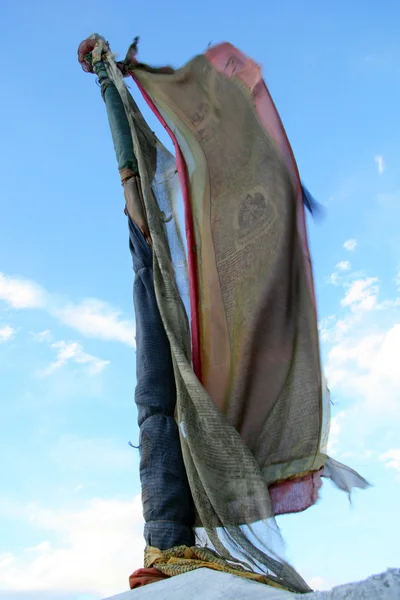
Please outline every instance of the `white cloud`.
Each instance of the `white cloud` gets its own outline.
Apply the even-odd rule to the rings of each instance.
[[[400,323],[396,323],[387,331],[370,332],[360,337],[350,337],[345,339],[333,346],[329,353],[326,369],[331,389],[338,389],[351,395],[354,399],[362,402],[365,409],[373,409],[377,416],[387,418],[400,416],[400,406],[398,389],[400,389],[400,371],[398,367],[398,357],[400,353]],[[364,417],[361,411],[360,418]]]
[[[43,553],[48,551],[51,550],[51,546],[50,542],[46,541],[43,541],[36,546],[27,548],[24,550],[27,552],[34,552]]]
[[[51,348],[57,350],[57,359],[46,368],[37,374],[41,377],[46,377],[50,375],[55,371],[70,362],[84,366],[90,375],[95,375],[100,373],[109,363],[109,361],[103,360],[84,352],[82,346],[76,342],[68,343],[64,341],[59,341],[51,344]]]
[[[356,340],[349,339],[345,339],[333,346],[328,355],[327,371],[330,385],[333,386],[338,383],[344,381],[348,372],[354,371],[354,367],[359,371],[363,371],[371,366],[371,359],[374,353],[378,352],[383,340],[381,335],[368,335]]]
[[[0,554],[0,569],[6,568],[7,567],[13,563],[14,558],[12,554],[10,553],[3,553],[5,554]]]
[[[115,340],[131,346],[134,346],[134,327],[132,322],[120,319],[120,312],[114,309],[104,302],[96,299],[87,299],[78,304],[68,304],[59,308],[53,309],[53,314],[63,323],[73,328],[88,337],[96,337],[106,340]]]
[[[329,276],[328,281],[329,283],[333,285],[339,285],[341,282],[341,276],[339,273],[335,272],[334,272]]]
[[[343,286],[346,291],[344,296],[341,301],[341,307],[351,310],[340,318],[336,315],[332,315],[320,321],[319,328],[321,341],[334,343],[342,340],[354,327],[361,322],[364,314],[374,310],[382,310],[396,307],[399,303],[399,299],[388,300],[378,303],[379,279],[375,277],[371,277],[362,279],[348,280],[344,279],[337,273],[333,273],[330,278],[331,283],[333,276],[337,276],[335,282]]]
[[[111,341],[117,341],[134,347],[135,343],[134,338],[135,329],[133,320],[128,320],[121,318],[121,312],[107,303],[97,299],[85,299],[79,303],[63,302],[55,295],[48,293],[44,288],[31,281],[14,277],[10,277],[0,273],[0,299],[8,303],[14,309],[39,309],[44,310],[63,324],[69,326],[85,336]]]
[[[7,590],[47,590],[89,593],[98,593],[102,598],[128,589],[128,578],[132,572],[143,565],[143,552],[144,548],[142,506],[141,499],[138,495],[131,501],[94,499],[79,510],[42,508],[30,505],[19,507],[21,519],[39,532],[43,532],[43,541],[34,548],[16,553],[8,553],[4,555],[4,565],[0,572],[0,587]],[[46,539],[51,536],[51,545]]]
[[[310,587],[314,590],[318,590],[317,591],[329,589],[329,588],[326,583],[324,578],[320,577],[316,576],[318,577],[312,577],[309,582]]]
[[[336,266],[337,269],[343,271],[349,271],[351,268],[351,264],[349,261],[345,260],[338,263]]]
[[[321,340],[323,341],[327,341],[330,339],[332,327],[336,320],[336,315],[331,315],[327,317],[320,320],[318,324],[319,335]]]
[[[337,452],[337,450],[339,443],[339,439],[342,428],[342,422],[346,415],[346,411],[341,411],[334,417],[331,420],[329,436],[328,445],[328,454],[333,455]]]
[[[34,340],[41,343],[44,342],[49,342],[51,341],[53,337],[51,331],[47,329],[41,332],[30,332],[30,334]]]
[[[354,275],[348,280],[342,279],[341,284],[345,291],[338,313],[321,320],[319,326],[320,340],[325,343],[324,351],[327,355],[324,365],[329,387],[334,401],[339,396],[342,410],[332,421],[329,443],[329,452],[337,454],[339,434],[342,459],[350,446],[353,454],[357,452],[358,459],[362,447],[364,459],[376,440],[372,439],[371,433],[378,430],[383,432],[394,423],[400,424],[400,370],[397,364],[400,351],[400,322],[397,308],[400,302],[400,298],[395,297],[378,301],[379,281],[378,277],[365,277],[351,280]],[[382,451],[377,446],[374,451],[376,458]]]
[[[377,155],[376,157],[375,155],[375,163],[376,163],[379,175],[382,175],[386,167],[385,166],[383,158],[381,155]]]
[[[5,301],[11,306],[16,309],[37,308],[43,308],[46,303],[46,292],[42,287],[31,281],[24,279],[13,277],[9,277],[1,273],[0,274],[0,299]]]
[[[394,469],[400,473],[400,448],[396,448],[398,449],[392,449],[390,450],[386,453],[381,456],[380,459],[386,463],[386,467]]]
[[[13,336],[15,333],[15,331],[11,326],[7,325],[0,328],[0,343],[6,342],[10,340]]]
[[[348,261],[341,261],[336,265],[335,270],[328,278],[328,283],[335,285],[341,285],[346,280],[344,274],[346,272],[351,271],[351,263]]]
[[[332,315],[326,319],[322,319],[319,326],[320,338],[322,342],[337,342],[343,339],[345,335],[354,325],[358,319],[358,315],[352,314],[341,319],[339,319],[336,315]]]
[[[356,239],[348,239],[343,245],[344,249],[348,250],[349,251],[354,251],[358,243]]]
[[[370,277],[372,278],[361,279],[353,281],[341,303],[342,307],[350,307],[353,312],[363,310],[367,311],[376,308],[377,304],[377,296],[379,289],[377,284],[379,280],[375,277]]]
[[[380,404],[393,414],[400,414],[400,404],[397,391],[400,387],[400,371],[396,366],[396,358],[400,351],[400,325],[395,309],[399,303],[398,297],[378,303],[379,281],[378,277],[368,277],[354,280],[349,284],[343,284],[346,291],[340,306],[348,311],[340,318],[332,315],[327,319],[322,320],[320,326],[320,336],[322,341],[332,344],[326,365],[329,386],[333,393],[344,391],[357,401],[366,403],[375,408]],[[371,312],[379,310],[373,320],[368,316]],[[333,420],[332,435],[339,424]],[[386,329],[377,325],[382,321],[386,324]]]

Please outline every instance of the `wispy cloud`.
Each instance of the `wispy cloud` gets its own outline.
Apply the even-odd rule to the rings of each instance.
[[[327,280],[329,284],[335,285],[335,286],[340,284],[341,280],[341,274],[340,274],[336,271],[334,271],[328,278]]]
[[[134,347],[134,322],[121,319],[119,310],[111,307],[106,303],[97,299],[86,299],[79,303],[70,303],[60,307],[54,307],[52,312],[62,323],[71,327],[86,336],[100,338],[104,340],[115,340]]]
[[[52,341],[53,337],[51,331],[49,329],[39,332],[35,332],[31,331],[30,334],[33,339],[39,343],[48,342]]]
[[[342,428],[342,422],[346,415],[346,411],[340,411],[336,416],[331,419],[328,446],[328,454],[335,454],[339,443],[339,439]]]
[[[396,358],[400,352],[400,325],[396,310],[400,299],[396,297],[379,301],[379,277],[371,277],[355,278],[350,274],[348,279],[343,278],[339,281],[344,290],[344,295],[340,302],[340,308],[337,313],[321,320],[319,328],[321,340],[330,346],[326,368],[329,386],[333,393],[344,393],[355,401],[355,406],[361,402],[363,407],[360,414],[364,415],[367,405],[370,412],[375,414],[379,405],[381,409],[380,419],[389,414],[396,418],[400,418],[400,406],[398,402],[398,390],[400,386],[400,372],[396,365]],[[333,421],[333,433],[338,424]]]
[[[330,332],[332,327],[336,320],[336,315],[331,315],[329,316],[321,319],[318,324],[318,328],[320,337],[322,341],[328,341],[330,338]]]
[[[354,251],[357,246],[357,242],[358,243],[356,239],[347,239],[349,240],[345,241],[343,245],[344,249],[348,250],[349,251]]]
[[[328,590],[332,587],[324,578],[316,576],[317,577],[313,576],[309,581],[309,586],[314,590],[322,591],[320,590]]]
[[[347,315],[342,318],[338,318],[337,315],[332,315],[326,319],[322,319],[319,325],[320,339],[324,342],[329,342],[331,343],[340,341],[354,325],[358,316],[353,314],[351,315]]]
[[[351,264],[349,261],[345,260],[340,262],[336,265],[336,268],[341,271],[349,271],[351,268]]]
[[[0,328],[0,343],[3,343],[8,341],[13,337],[15,333],[15,329],[8,325],[6,325]]]
[[[397,449],[392,449],[380,456],[381,460],[386,463],[386,467],[389,468],[393,469],[399,472],[400,474],[400,448],[395,448]]]
[[[346,309],[346,314],[340,309],[337,313],[321,319],[318,326],[321,341],[329,343],[337,343],[342,341],[357,325],[361,327],[365,315],[374,311],[379,311],[382,315],[395,313],[387,313],[400,306],[400,297],[396,297],[379,300],[379,277],[360,277],[364,272],[351,272],[349,260],[336,264],[335,271],[326,279],[330,283],[341,287],[346,291],[340,302],[341,309]],[[400,289],[400,277],[398,273],[394,280]]]
[[[398,401],[398,391],[400,387],[400,373],[398,368],[397,359],[400,352],[400,324],[395,324],[387,331],[370,331],[360,336],[355,333],[343,339],[334,345],[329,352],[326,368],[330,388],[344,392],[358,401],[362,401],[365,411],[367,406],[375,411],[377,417],[381,418],[390,416],[400,418],[400,407]]]
[[[10,553],[2,553],[4,554],[0,554],[0,569],[7,567],[12,564],[13,560],[13,555]]]
[[[84,366],[90,375],[95,375],[100,373],[109,363],[109,361],[103,360],[87,353],[83,351],[82,346],[76,342],[68,343],[64,341],[59,341],[51,344],[51,348],[57,350],[57,356],[56,360],[43,370],[38,372],[38,376],[43,377],[48,377],[57,370],[68,363],[73,363]]]
[[[55,294],[51,294],[38,284],[29,280],[16,277],[11,277],[0,273],[0,298],[13,308],[18,309],[39,309],[45,311],[60,322],[74,329],[85,336],[111,341],[117,341],[134,347],[134,321],[121,318],[121,311],[98,299],[89,298],[79,302],[62,301]]]
[[[12,506],[13,515],[19,512],[21,521],[34,528],[37,537],[43,536],[42,541],[35,548],[31,547],[17,552],[7,552],[4,556],[4,564],[0,571],[0,588],[15,591],[54,590],[55,594],[59,591],[95,593],[103,597],[115,594],[121,591],[130,573],[142,564],[144,547],[142,507],[141,498],[138,496],[130,501],[95,499],[77,510],[47,508],[31,505]]]
[[[8,303],[11,307],[19,309],[34,308],[43,308],[46,304],[46,294],[45,290],[35,283],[29,280],[16,277],[9,277],[1,273],[0,274],[0,298]]]
[[[25,552],[43,553],[48,551],[51,549],[51,545],[49,541],[44,541],[35,546],[24,549]]]
[[[343,277],[350,272],[351,268],[351,263],[347,259],[336,264],[334,272],[329,276],[327,281],[331,284],[337,286],[343,283]]]
[[[354,312],[364,310],[373,310],[377,305],[377,297],[379,289],[378,284],[378,278],[374,277],[369,277],[371,278],[359,279],[352,282],[345,296],[341,301],[341,305],[344,307],[349,307]]]
[[[386,167],[385,166],[384,160],[382,156],[381,155],[377,155],[376,157],[375,155],[375,163],[376,163],[379,175],[382,175]]]

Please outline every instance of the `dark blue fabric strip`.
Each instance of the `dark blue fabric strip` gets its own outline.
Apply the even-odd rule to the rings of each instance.
[[[176,390],[170,346],[162,322],[155,296],[151,250],[139,229],[129,216],[129,225],[130,247],[135,275],[133,295],[136,319],[136,362],[137,382],[135,396],[138,412],[138,421],[140,428],[140,474],[142,489],[143,512],[146,524],[144,533],[147,544],[163,550],[179,545],[194,545],[195,541],[193,527],[195,514],[193,502],[183,461],[178,428],[174,417],[176,402]]]

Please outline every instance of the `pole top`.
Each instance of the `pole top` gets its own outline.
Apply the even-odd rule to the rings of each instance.
[[[109,44],[104,37],[96,33],[94,33],[83,41],[80,44],[78,48],[78,60],[83,70],[89,73],[95,73],[93,63],[100,61],[102,56],[106,52],[112,53],[111,52]],[[122,61],[116,61],[116,65],[124,75],[127,74],[128,67],[137,64],[136,56],[138,51],[138,46],[139,38],[137,35],[129,47],[124,60]]]

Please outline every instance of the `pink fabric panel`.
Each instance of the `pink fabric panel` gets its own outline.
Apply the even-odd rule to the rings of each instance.
[[[304,511],[311,506],[317,501],[320,489],[322,485],[321,477],[322,470],[309,474],[304,477],[285,481],[273,485],[269,487],[274,514],[277,515]]]

